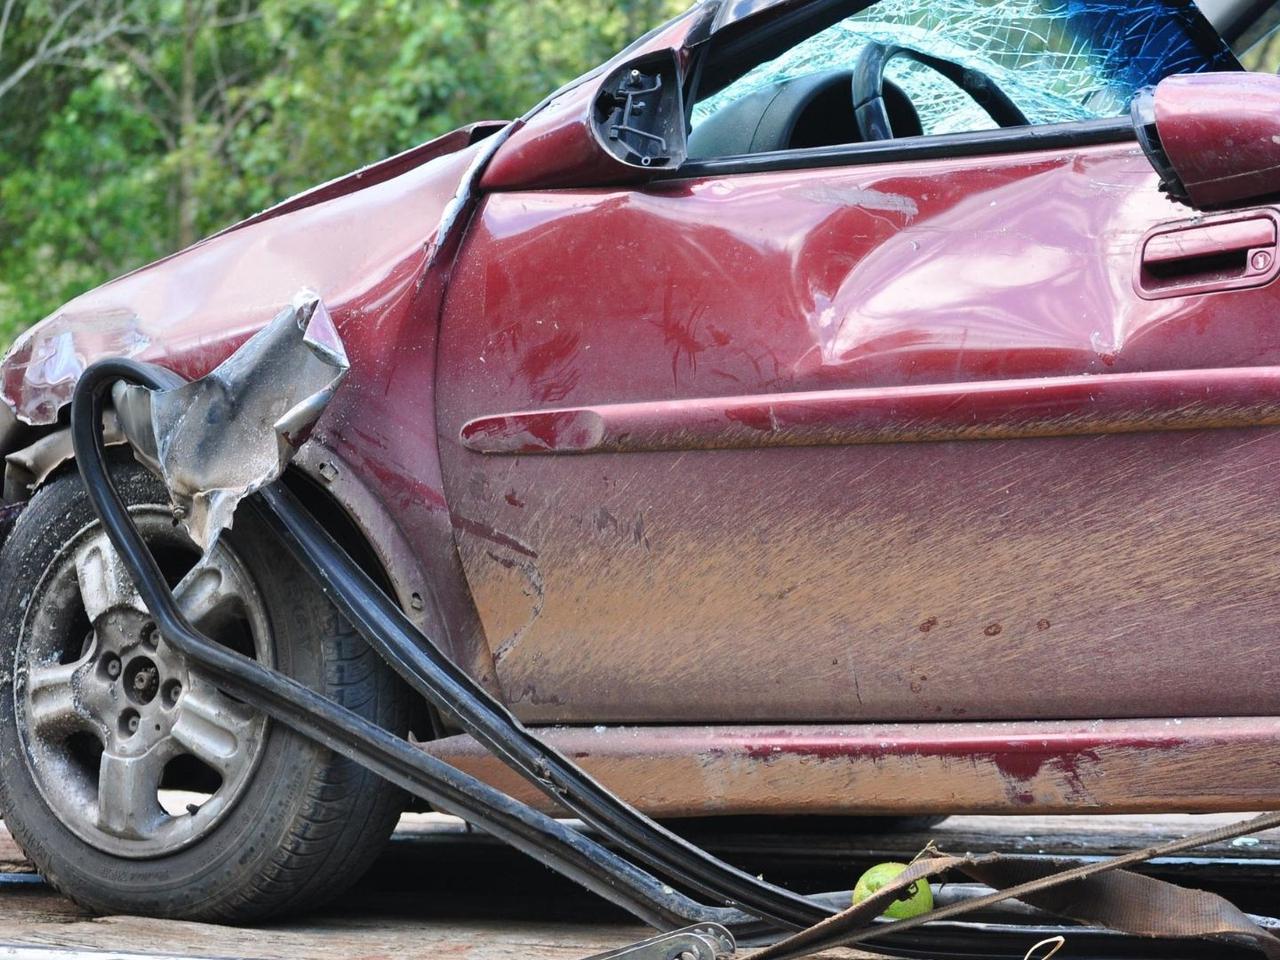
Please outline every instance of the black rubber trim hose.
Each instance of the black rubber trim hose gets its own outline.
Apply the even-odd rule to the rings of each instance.
[[[185,617],[111,481],[101,429],[105,399],[114,383],[121,380],[153,389],[172,387],[172,374],[134,361],[104,360],[89,367],[77,385],[72,406],[72,437],[79,468],[89,499],[164,638],[206,672],[218,686],[320,744],[356,762],[450,814],[461,817],[654,926],[667,929],[705,921],[737,923],[751,920],[736,911],[709,908],[680,894],[584,834],[509,797],[282,674],[214,642],[193,627]]]

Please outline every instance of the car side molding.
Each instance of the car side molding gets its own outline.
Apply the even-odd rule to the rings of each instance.
[[[568,454],[1012,439],[1280,425],[1280,367],[1261,367],[1141,372],[837,390],[598,405],[505,413],[472,419],[462,426],[460,440],[465,448],[483,454]]]

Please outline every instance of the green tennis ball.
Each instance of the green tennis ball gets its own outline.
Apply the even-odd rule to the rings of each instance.
[[[882,914],[893,919],[905,919],[929,912],[935,907],[931,888],[926,880],[920,879],[905,889],[906,896],[892,902]],[[855,905],[864,901],[897,878],[907,868],[908,864],[893,862],[876,864],[861,875],[854,888],[852,901]]]

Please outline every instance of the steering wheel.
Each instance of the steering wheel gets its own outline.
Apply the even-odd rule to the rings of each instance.
[[[1015,103],[987,76],[961,64],[908,47],[871,42],[863,49],[854,67],[852,77],[852,94],[857,127],[863,142],[893,139],[894,133],[885,99],[885,71],[890,61],[899,57],[904,57],[935,70],[954,83],[967,94],[1001,127],[1027,126],[1031,122]]]

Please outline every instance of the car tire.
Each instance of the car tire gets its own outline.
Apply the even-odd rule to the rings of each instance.
[[[92,912],[239,923],[319,906],[360,877],[377,857],[404,806],[405,794],[374,775],[217,691],[149,626],[141,602],[119,600],[132,590],[103,576],[103,556],[113,556],[77,475],[68,471],[35,493],[0,555],[0,808],[15,839],[49,883]],[[401,736],[408,726],[407,689],[269,534],[244,522],[222,538],[215,574],[188,577],[192,607],[213,625],[205,631]],[[172,518],[164,486],[140,465],[122,458],[112,463],[116,486],[173,582],[200,556]]]

